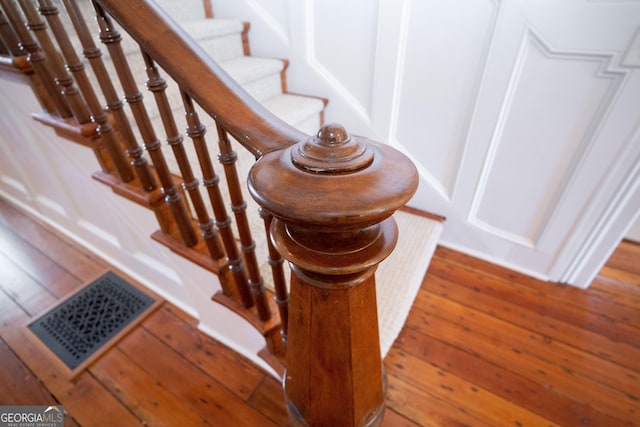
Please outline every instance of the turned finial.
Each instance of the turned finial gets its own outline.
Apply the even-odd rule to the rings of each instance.
[[[408,201],[415,191],[418,183],[417,170],[410,160],[393,148],[358,136],[350,135],[340,124],[333,123],[323,126],[315,135],[284,149],[265,154],[254,166],[249,175],[249,191],[258,203],[276,217],[289,223],[302,224],[335,230],[340,228],[363,227],[381,222]]]
[[[348,134],[344,127],[333,123],[322,127],[315,135],[283,149],[267,153],[258,160],[251,170],[248,183],[251,194],[261,207],[273,215],[270,231],[271,241],[282,257],[290,263],[292,273],[288,325],[287,367],[284,384],[288,410],[293,425],[379,426],[384,412],[384,383],[380,351],[374,275],[377,265],[391,253],[397,240],[397,227],[391,215],[409,200],[418,185],[417,170],[410,160],[392,147]]]
[[[364,142],[357,138],[352,138],[342,125],[335,123],[324,125],[315,136],[298,143],[291,152],[291,159],[294,165],[303,170],[316,173],[344,173],[356,171],[370,165],[373,161],[373,152]]]

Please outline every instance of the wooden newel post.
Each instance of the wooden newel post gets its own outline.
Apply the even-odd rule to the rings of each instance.
[[[259,204],[275,216],[271,228],[271,238],[283,258],[290,262],[292,270],[284,386],[290,417],[295,426],[373,426],[381,424],[384,408],[384,385],[379,341],[374,271],[380,262],[390,254],[397,241],[397,229],[391,214],[409,200],[417,188],[417,170],[407,158],[392,148],[362,138],[350,137],[341,125],[329,124],[320,129],[316,136],[284,149],[264,155],[255,165],[249,175],[249,190]]]

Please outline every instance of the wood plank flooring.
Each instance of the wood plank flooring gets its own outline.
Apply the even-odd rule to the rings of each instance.
[[[389,383],[384,427],[431,426],[640,426],[640,245],[623,241],[590,288],[585,291],[565,286],[542,282],[442,247],[438,249],[402,333],[384,361]],[[0,198],[0,404],[44,405],[59,404],[65,405],[67,425],[96,426],[164,425],[169,426],[288,426],[280,382],[218,342],[198,332],[195,320],[167,302],[71,382],[58,364],[43,355],[42,349],[27,337],[22,324],[113,266],[27,217]]]

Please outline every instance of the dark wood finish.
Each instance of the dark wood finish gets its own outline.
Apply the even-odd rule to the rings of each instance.
[[[154,62],[147,54],[143,53],[148,78],[146,87],[153,93],[167,137],[167,142],[171,147],[178,164],[183,183],[183,189],[187,190],[192,201],[199,223],[199,227],[206,246],[212,258],[216,260],[223,257],[224,253],[218,233],[214,226],[214,222],[209,215],[203,201],[199,188],[198,180],[194,176],[185,150],[183,146],[183,137],[178,131],[174,116],[166,94],[167,82],[160,74]]]
[[[195,245],[198,241],[188,209],[170,171],[161,149],[161,143],[155,133],[147,111],[142,100],[143,96],[138,89],[120,43],[120,35],[114,27],[109,17],[96,4],[96,11],[100,27],[101,40],[107,45],[121,84],[125,93],[125,98],[130,107],[141,135],[145,148],[151,159],[165,196],[165,200],[173,215],[175,223],[186,246]],[[146,64],[151,67],[155,64]]]
[[[236,240],[231,227],[231,220],[228,215],[226,205],[219,186],[220,179],[215,170],[205,137],[206,127],[202,124],[196,111],[191,97],[183,91],[181,93],[185,110],[187,125],[186,133],[192,140],[202,175],[202,183],[207,192],[215,220],[215,224],[219,231],[226,256],[227,267],[233,276],[233,280],[224,280],[221,275],[222,288],[225,295],[231,296],[240,294],[249,307],[253,304],[249,294],[246,274],[243,261],[240,255]]]
[[[280,254],[291,263],[292,271],[287,340],[286,372],[284,386],[289,414],[294,425],[327,426],[380,426],[384,411],[384,392],[380,350],[374,273],[379,263],[390,254],[397,241],[397,228],[391,214],[405,204],[418,187],[417,170],[408,159],[389,147],[378,146],[367,140],[350,137],[341,125],[331,124],[320,129],[318,135],[284,150],[267,154],[252,168],[249,178],[250,192],[259,204],[275,217],[271,226],[271,237]],[[355,198],[353,189],[361,189]]]
[[[264,282],[261,275],[255,252],[255,245],[246,212],[247,205],[244,199],[243,187],[236,168],[237,154],[233,149],[226,131],[220,124],[216,122],[218,137],[219,154],[218,159],[223,166],[231,204],[231,209],[234,215],[245,265],[247,269],[248,283],[251,292],[249,295],[244,289],[240,292],[244,306],[249,307],[255,304],[260,319],[264,321],[270,320],[271,314],[265,293]]]
[[[270,266],[274,285],[275,299],[282,324],[281,325],[282,343],[286,346],[288,326],[288,311],[289,297],[285,275],[283,266],[284,260],[273,244],[272,239],[267,239],[267,243],[269,256],[267,261]],[[260,208],[260,214],[264,221],[265,227],[265,233],[269,236],[273,217],[274,216],[264,209]]]
[[[70,118],[72,114],[66,100],[57,88],[52,72],[44,54],[23,23],[19,12],[12,1],[6,0],[0,0],[0,4],[7,19],[13,30],[17,36],[21,46],[27,55],[28,60],[32,67],[37,79],[32,81],[36,93],[42,105],[48,114],[56,114],[62,118]]]
[[[640,359],[628,368],[607,359],[618,325],[628,325],[626,341],[640,340],[640,283],[637,262],[640,245],[623,241],[591,287],[585,290],[542,282],[439,246],[406,325],[384,362],[389,383],[383,427],[449,426],[495,426],[506,420],[508,424],[558,425],[637,426],[640,403],[637,398]],[[31,318],[18,301],[4,290],[0,292],[0,403],[5,404],[64,404],[68,425],[160,425],[162,415],[169,407],[180,421],[197,415],[198,426],[204,424],[202,413],[205,409],[210,424],[233,425],[239,415],[227,411],[249,412],[254,425],[288,425],[280,383],[229,349],[198,331],[196,320],[166,303],[72,383],[18,330]],[[14,271],[24,271],[12,283],[21,286],[25,277],[39,290],[31,295],[44,294],[54,303],[109,267],[101,260],[57,235],[0,200],[0,259]],[[517,314],[523,295],[532,298],[543,297],[551,304],[599,315],[595,321],[610,328],[598,328],[597,335],[608,338],[598,356],[590,353],[592,335],[587,333],[580,348],[564,342],[563,320],[552,334],[540,335],[535,326],[517,324],[499,314],[498,304],[507,304]],[[475,272],[465,280],[480,294],[493,287],[509,291],[487,307],[459,302],[458,291],[468,286],[457,282],[443,297],[433,292],[441,282],[434,272],[449,268]],[[130,355],[146,346],[155,350],[146,370],[140,358]],[[185,369],[179,378],[183,385],[175,384],[175,365]],[[548,321],[547,313],[537,313],[538,325]]]
[[[66,100],[75,120],[79,124],[89,123],[90,119],[89,110],[84,100],[75,85],[73,79],[66,70],[57,50],[48,34],[46,25],[39,15],[33,3],[29,0],[19,0],[21,7],[26,19],[26,25],[35,35],[38,40],[40,46],[52,68],[54,78],[54,82],[58,85],[60,93],[64,95]]]
[[[83,54],[91,66],[106,101],[106,105],[118,130],[119,140],[131,157],[130,166],[135,168],[135,173],[139,180],[137,184],[147,188],[156,186],[149,182],[149,172],[146,160],[138,158],[131,155],[142,153],[136,141],[129,121],[123,110],[123,104],[118,96],[102,59],[102,53],[95,43],[87,25],[86,19],[82,14],[75,0],[62,0],[83,48]],[[133,180],[134,175],[124,172],[120,172],[120,179],[124,182],[129,182]]]
[[[84,65],[78,56],[60,19],[57,7],[49,0],[38,0],[39,11],[45,17],[65,59],[67,69],[72,73],[83,96],[86,101],[92,122],[97,123],[97,131],[102,141],[95,140],[96,146],[99,142],[103,142],[109,154],[110,163],[106,163],[100,154],[99,147],[93,147],[97,152],[99,161],[103,166],[103,170],[110,172],[114,167],[123,182],[127,182],[133,180],[133,173],[117,138],[115,131],[109,122],[107,114],[99,102],[94,89],[87,76]]]
[[[4,48],[3,54],[9,56],[20,56],[24,54],[21,50],[19,44],[19,40],[16,34],[11,26],[8,21],[3,11],[0,8],[0,42]]]
[[[122,108],[122,103],[117,96],[107,72],[103,65],[98,61],[91,61],[99,82],[102,77],[106,77],[105,84],[102,84],[102,88],[105,93],[109,110],[114,111],[120,132],[124,132],[123,141],[139,182],[145,191],[153,191],[157,186],[155,179],[151,172],[147,161],[143,155],[143,151],[136,140],[128,120],[125,117]],[[125,56],[120,45],[121,37],[119,33],[112,25],[111,21],[98,4],[94,2],[96,17],[100,30],[100,40],[106,45],[123,88],[131,101],[130,103],[139,127],[144,126],[146,130],[151,127],[144,122],[146,111],[139,104],[141,96],[137,90],[132,74],[127,64]],[[99,58],[100,53],[84,44],[85,54],[92,58]],[[145,133],[142,141],[151,145],[155,140],[153,134]],[[141,127],[140,132],[145,131]]]
[[[143,0],[135,0],[124,2],[117,0],[99,0],[99,2],[129,33],[167,74],[228,132],[247,149],[257,156],[292,144],[306,138],[306,135],[287,124],[270,112],[247,93],[216,64],[200,47],[192,44],[188,38],[182,36],[183,32],[170,20],[160,8]]]

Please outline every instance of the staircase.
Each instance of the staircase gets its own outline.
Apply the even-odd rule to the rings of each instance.
[[[201,1],[181,2],[177,8],[175,2],[165,1],[157,2],[168,14],[180,24],[181,28],[195,40],[211,58],[215,60],[226,73],[237,82],[254,98],[277,116],[287,123],[306,133],[314,134],[323,122],[323,112],[328,100],[322,98],[292,94],[287,91],[286,78],[287,60],[251,56],[250,51],[249,36],[250,24],[235,20],[215,19],[207,15]]]
[[[161,1],[157,7],[134,2],[129,9],[112,1],[99,1],[100,36],[110,53],[102,62],[106,75],[100,73],[94,49],[80,31],[71,30],[78,23],[62,12],[60,18],[75,51],[87,54],[83,61],[93,67],[84,85],[79,66],[57,36],[57,48],[47,42],[30,1],[21,1],[21,12],[8,0],[0,0],[3,13],[0,28],[6,52],[4,67],[27,76],[44,109],[33,116],[62,137],[92,148],[102,168],[92,176],[125,198],[152,210],[160,227],[151,237],[173,252],[217,276],[221,287],[212,299],[241,316],[263,335],[266,345],[260,354],[281,376],[286,365],[289,372],[307,372],[310,366],[284,354],[301,344],[310,350],[315,344],[297,323],[311,321],[301,301],[315,301],[313,294],[304,295],[286,283],[289,263],[297,266],[293,276],[297,289],[305,282],[316,283],[322,277],[305,273],[315,262],[323,263],[328,250],[335,251],[338,235],[346,249],[337,251],[322,268],[332,279],[348,275],[348,288],[320,285],[322,298],[348,293],[353,303],[376,302],[376,295],[361,290],[370,279],[367,272],[352,285],[355,265],[346,263],[354,254],[372,253],[374,261],[355,261],[361,271],[372,271],[393,247],[395,228],[385,218],[409,199],[412,169],[388,149],[356,137],[347,137],[340,125],[324,126],[318,137],[293,146],[316,132],[323,124],[326,99],[289,93],[286,84],[286,60],[250,56],[249,25],[240,21],[215,19],[207,1],[191,0],[184,2]],[[378,267],[376,282],[380,350],[383,357],[401,329],[433,253],[442,225],[442,217],[405,209],[394,213],[400,232],[396,251]],[[342,313],[333,304],[327,313],[338,316],[335,332],[359,323],[363,333],[379,339],[376,329],[358,319],[371,305],[362,305],[362,312],[347,304]],[[372,195],[362,194],[344,179],[344,171],[357,180],[359,175],[392,172],[387,178],[364,182],[376,182],[379,187]],[[217,131],[221,174],[216,175],[203,131]],[[184,47],[180,37],[165,37],[165,12],[180,24],[166,30],[186,33],[199,47]],[[105,75],[120,77],[111,79],[117,93],[124,94],[134,114],[125,116],[118,99],[105,92]],[[95,13],[90,2],[63,0],[65,8],[86,18]],[[86,86],[102,89],[109,110],[103,119]],[[334,193],[362,209],[357,215],[350,213],[329,221],[326,216],[350,207],[335,201]],[[290,172],[264,172],[265,168],[288,158],[295,158],[299,165]],[[292,418],[310,416],[297,413],[299,407],[313,406],[319,417],[325,412],[319,404],[296,401],[290,404]],[[50,49],[60,49],[74,80],[59,78],[64,72]],[[50,1],[38,1],[40,12],[53,27],[54,4]],[[14,35],[31,54],[29,65],[24,60],[23,52],[11,46]],[[48,72],[57,76],[65,96],[44,80]],[[341,360],[353,357],[356,348],[347,348],[331,356]],[[398,164],[377,170],[380,158],[389,158]],[[306,210],[312,225],[303,225],[295,215]],[[195,144],[184,144],[178,129],[184,129]],[[286,323],[293,319],[297,322],[290,341]],[[331,192],[317,191],[332,177]],[[13,14],[24,14],[30,33]],[[367,411],[374,421],[382,418],[375,408]],[[293,400],[300,384],[289,385]],[[151,92],[141,100],[144,83]],[[136,142],[141,141],[148,151],[145,156]],[[336,266],[345,262],[344,273],[337,273]],[[195,76],[186,81],[185,70],[193,71]],[[46,55],[48,69],[37,59]],[[345,386],[345,396],[354,396],[353,390]],[[378,223],[385,224],[378,232],[371,234]],[[322,312],[322,302],[316,301],[316,312]],[[366,155],[378,160],[365,165]],[[253,198],[241,193],[249,186]],[[136,27],[136,16],[147,23]],[[272,230],[272,241],[268,238],[264,228]],[[202,325],[204,331],[221,325]],[[327,231],[330,223],[341,231]],[[107,17],[112,13],[121,27]],[[137,126],[127,132],[127,122]],[[284,262],[273,243],[289,262]],[[288,179],[300,175],[302,182]],[[287,203],[274,203],[272,196]],[[247,92],[237,92],[236,83]],[[337,160],[341,169],[334,173]]]
[[[322,98],[286,93],[286,60],[250,56],[249,32],[250,24],[239,21],[216,19],[206,16],[206,11],[199,0],[195,0],[187,7],[176,7],[175,2],[164,0],[158,2],[166,12],[179,22],[182,28],[201,45],[206,52],[237,82],[265,107],[287,123],[308,134],[315,134],[324,121],[323,116],[328,100]],[[380,321],[380,337],[382,354],[385,355],[399,333],[421,283],[434,250],[442,228],[442,218],[424,212],[404,210],[395,214],[399,229],[399,242],[390,259],[379,267],[377,280],[378,314]],[[246,177],[254,160],[245,150],[236,150],[241,157],[238,163],[240,177]],[[267,260],[269,256],[265,233],[256,234],[258,259]],[[276,292],[266,260],[260,267],[268,289]],[[253,231],[261,228],[259,216],[253,214],[249,219]],[[252,199],[248,199],[248,212],[257,212],[259,208]],[[176,174],[178,169],[175,164],[172,169]],[[286,277],[290,274],[285,263]]]

